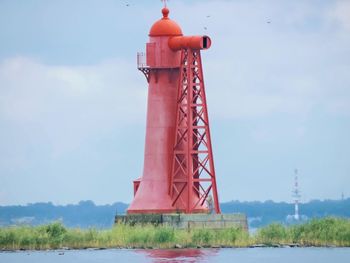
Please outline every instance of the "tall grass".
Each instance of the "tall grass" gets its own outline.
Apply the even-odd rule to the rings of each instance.
[[[256,242],[269,245],[272,244],[291,244],[296,243],[305,246],[350,246],[350,220],[348,219],[335,218],[329,217],[330,218],[318,219],[314,219],[304,224],[287,227],[280,224],[272,224],[259,230],[256,236],[255,235]]]
[[[131,248],[172,248],[177,244],[183,247],[193,247],[202,246],[206,247],[214,245],[239,246],[244,246],[248,245],[249,239],[247,232],[240,229],[211,230],[203,229],[198,229],[190,231],[170,228],[169,227],[148,225],[137,225],[133,226],[125,225],[119,225],[107,230],[102,230],[90,229],[86,230],[76,229],[68,229],[59,223],[53,223],[48,225],[36,227],[18,227],[0,228],[0,249],[4,250],[29,249],[54,249],[66,247],[76,249],[95,247],[112,248],[124,247]]]
[[[350,246],[350,220],[335,218],[326,218],[311,221],[305,224],[288,227],[278,224],[273,224],[259,230],[256,235],[250,235],[244,230],[237,228],[233,228],[221,230],[203,229],[194,229],[190,231],[168,228],[170,227],[147,225],[137,225],[133,226],[125,225],[119,225],[107,230],[102,230],[90,229],[86,230],[65,228],[62,224],[58,222],[46,225],[35,227],[24,226],[20,227],[16,227],[0,228],[0,250],[33,249],[41,250],[46,249],[68,248],[77,249],[93,247],[104,248],[116,248],[120,247],[135,248],[173,248],[175,245],[183,247],[209,247],[216,246],[239,247],[244,247],[259,243],[268,245],[275,244],[286,244],[297,243],[301,245],[309,245],[324,246],[328,245],[345,246]]]

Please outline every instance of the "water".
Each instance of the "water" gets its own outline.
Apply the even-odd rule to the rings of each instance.
[[[25,263],[29,262],[42,263],[50,262],[51,263],[108,263],[125,262],[129,263],[136,262],[215,262],[262,263],[296,263],[311,263],[309,262],[326,263],[332,262],[339,263],[350,263],[350,248],[244,248],[240,249],[191,249],[157,250],[133,250],[119,249],[103,250],[49,251],[39,252],[35,251],[13,252],[0,252],[0,263]]]

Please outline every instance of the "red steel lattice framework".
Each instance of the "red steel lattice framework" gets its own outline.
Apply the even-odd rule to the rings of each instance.
[[[201,59],[200,50],[186,48],[181,51],[180,79],[178,87],[177,108],[176,129],[172,170],[169,180],[169,193],[173,201],[172,205],[177,209],[189,213],[205,211],[204,203],[212,191],[214,208],[216,213],[220,213],[212,149],[205,91]]]

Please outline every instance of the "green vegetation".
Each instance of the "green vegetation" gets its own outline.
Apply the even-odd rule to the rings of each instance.
[[[299,244],[303,246],[350,246],[350,219],[333,218],[329,217],[329,218],[319,219],[315,219],[303,224],[286,227],[280,224],[272,224],[259,230],[255,238],[258,243],[270,245],[273,244]]]
[[[315,246],[326,246],[330,245],[341,246],[350,246],[350,220],[346,219],[332,218],[327,218],[323,219],[316,219],[301,225],[296,225],[288,227],[278,224],[273,224],[261,229],[255,234],[250,236],[247,232],[241,229],[209,230],[211,229],[194,229],[190,231],[174,229],[168,227],[148,225],[144,226],[136,225],[137,226],[120,225],[108,230],[101,230],[91,229],[87,230],[75,229],[68,229],[58,222],[47,225],[32,227],[27,226],[17,227],[0,228],[0,250],[33,249],[54,249],[67,247],[68,248],[77,249],[93,247],[96,248],[116,248],[120,247],[141,248],[163,248],[186,247],[245,247],[257,244],[273,245],[298,244],[304,246],[314,245]]]
[[[176,230],[167,227],[148,225],[144,226],[138,225],[133,226],[125,225],[120,225],[108,230],[99,230],[91,229],[87,230],[75,229],[66,229],[59,223],[55,223],[37,227],[18,227],[0,228],[0,249],[14,250],[19,249],[55,249],[65,247],[76,249],[87,248],[91,247],[100,248],[136,247],[139,248],[173,248],[175,245],[183,247],[192,247],[203,246],[208,247],[213,245],[218,246],[222,245],[231,246],[246,246],[249,239],[248,233],[239,229],[214,230],[198,229],[189,232],[185,230]]]

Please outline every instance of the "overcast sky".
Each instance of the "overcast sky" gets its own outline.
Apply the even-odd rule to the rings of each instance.
[[[99,0],[63,0],[41,1],[0,0],[0,205],[51,201],[57,204],[75,203],[88,198],[99,204],[112,203],[118,201],[130,202],[132,198],[132,180],[142,175],[147,93],[147,83],[143,75],[136,68],[136,52],[145,50],[149,29],[161,16],[162,3],[157,0],[141,1]],[[350,196],[350,1],[264,1],[260,0],[214,1],[195,1],[173,0],[168,3],[171,18],[178,22],[185,34],[208,34],[212,40],[212,48],[202,53],[219,195],[220,201],[241,200],[260,200],[291,201],[294,168],[299,168],[302,201],[319,198],[339,199],[343,191],[346,197]]]

